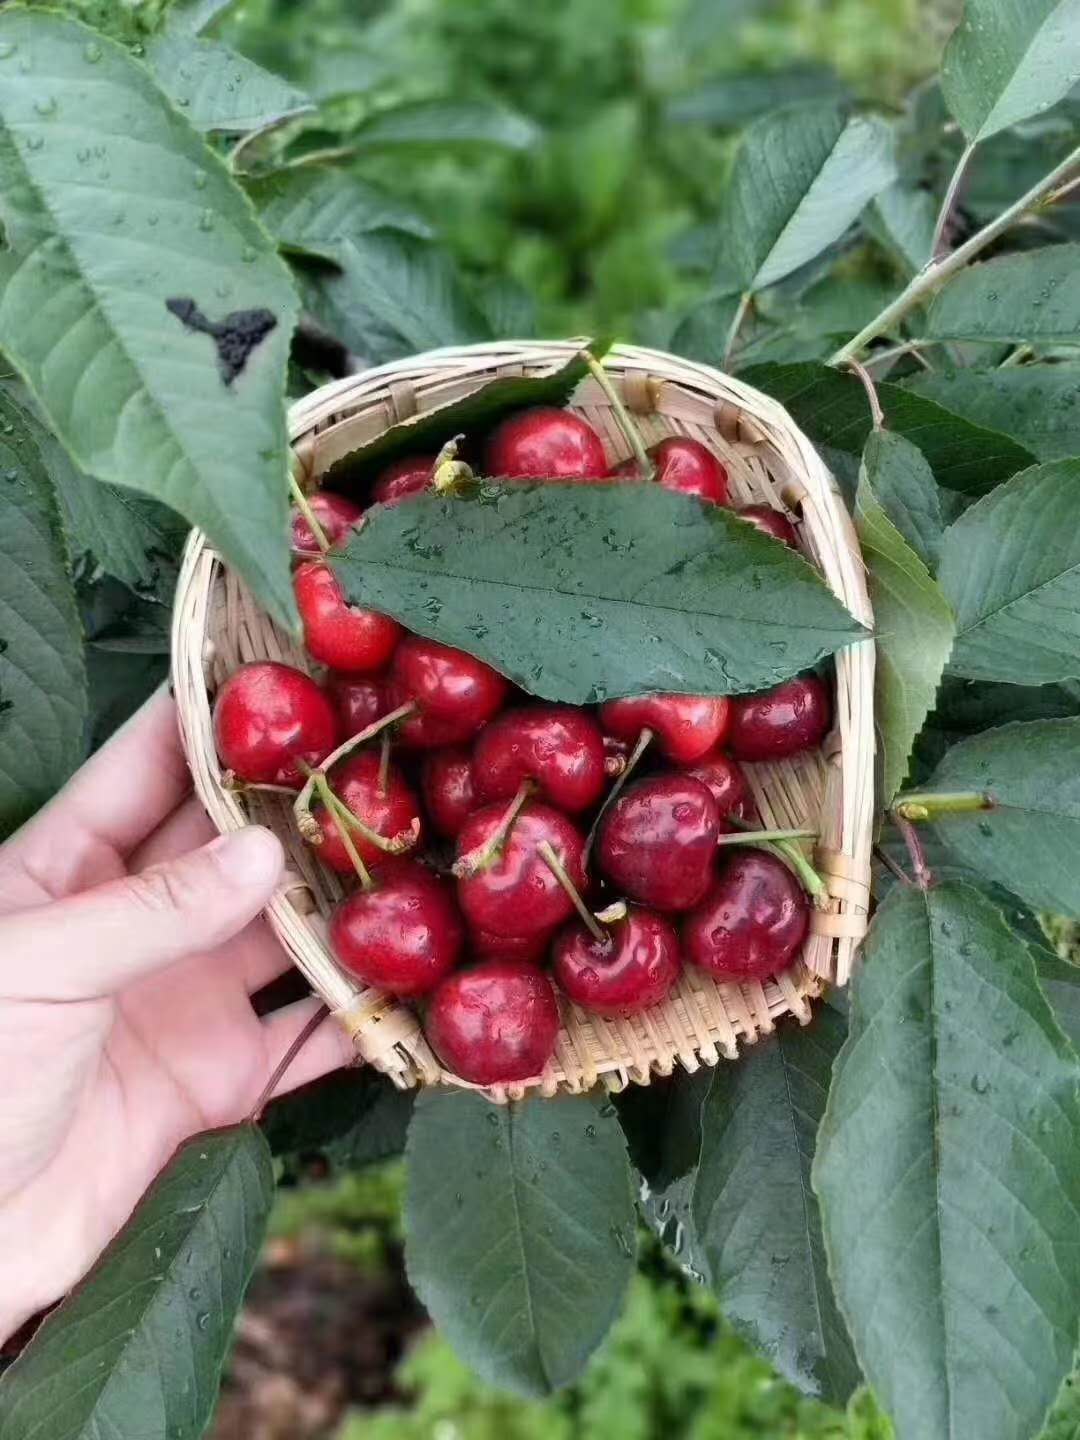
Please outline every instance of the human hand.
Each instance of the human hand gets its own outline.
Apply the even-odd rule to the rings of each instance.
[[[277,838],[257,826],[220,838],[192,796],[172,699],[160,691],[48,806],[0,849],[0,1343],[38,1310],[59,1298],[86,1272],[179,1143],[197,1131],[236,1122],[249,1113],[290,1044],[320,1006],[310,998],[259,1019],[249,997],[288,968],[290,961],[258,914],[280,882],[284,858]],[[294,1088],[352,1059],[348,1038],[334,1025],[323,1025],[291,1064],[279,1088]]]

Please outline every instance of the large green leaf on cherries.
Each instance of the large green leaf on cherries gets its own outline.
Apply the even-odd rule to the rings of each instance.
[[[264,1140],[254,1127],[240,1126],[195,1136],[179,1150],[86,1278],[48,1319],[0,1384],[0,1435],[3,1440],[92,1440],[122,1436],[198,1440],[211,1419],[234,1321],[258,1255],[273,1196],[273,1164]]]
[[[263,223],[284,249],[335,261],[338,243],[355,235],[384,228],[402,230],[424,238],[432,233],[430,226],[404,204],[345,171],[321,166],[296,166],[247,181],[247,190],[259,211]]]
[[[1080,337],[1080,301],[1075,280],[1080,267],[1080,244],[1054,246],[1001,256],[961,272],[940,291],[930,308],[925,327],[926,335],[938,339],[1030,343],[1062,342],[1074,345]]]
[[[1080,81],[1080,48],[1076,43],[1080,6],[1076,0],[966,0],[963,17],[946,47],[942,62],[941,85],[946,101],[970,142],[981,141],[1055,105]]]
[[[430,349],[491,339],[490,326],[464,285],[451,257],[440,248],[413,235],[383,230],[370,233],[356,233],[333,244],[334,267],[305,267],[299,276],[306,306],[330,333],[370,364],[379,364]]]
[[[912,442],[927,460],[938,483],[946,488],[977,495],[985,493],[1033,462],[1032,454],[1007,435],[974,424],[934,402],[894,384],[883,383],[876,386],[888,429]],[[857,377],[819,363],[798,364],[753,366],[740,373],[740,378],[782,401],[796,422],[817,445],[859,457],[873,426],[864,389]]]
[[[1080,677],[1080,460],[1061,460],[1024,471],[965,511],[946,532],[938,579],[957,615],[957,639],[951,662],[953,672],[970,678],[1036,685]]]
[[[146,47],[145,60],[160,85],[198,131],[237,134],[262,129],[313,110],[312,100],[289,82],[258,65],[224,44],[175,29],[168,29],[155,36]]]
[[[935,401],[978,426],[999,427],[1033,452],[1037,460],[1046,461],[1080,455],[1080,364],[1033,364],[986,370],[965,369],[948,372],[923,372],[902,382],[905,388]]]
[[[334,564],[351,601],[387,612],[413,631],[473,653],[537,696],[580,705],[652,690],[698,694],[729,694],[768,687],[795,674],[867,633],[830,592],[815,570],[795,552],[739,521],[728,510],[648,484],[480,483],[469,497],[422,497],[405,506],[375,507]]]
[[[631,1175],[624,1141],[612,1106],[588,1096],[563,1096],[495,1106],[478,1094],[437,1090],[424,1093],[416,1103],[407,1145],[408,1183],[405,1206],[406,1262],[410,1281],[444,1335],[465,1362],[489,1382],[528,1395],[543,1395],[575,1379],[616,1318],[633,1271],[636,1236]]]
[[[806,1391],[841,1404],[860,1382],[859,1369],[829,1281],[819,1212],[810,1177],[818,1127],[824,1111],[833,1062],[847,1030],[838,1012],[823,1006],[807,1028],[784,1023],[773,1037],[755,1044],[736,1065],[717,1065],[700,1111],[701,1149],[690,1191],[690,1216],[708,1279],[727,1318],[790,1380]]]
[[[852,991],[850,1034],[837,1060],[814,1165],[830,1271],[864,1374],[896,1425],[898,1440],[978,1436],[980,1440],[1023,1440],[1037,1432],[1072,1361],[1077,1335],[1080,1249],[1073,1243],[1080,1216],[1078,1061],[1039,988],[1031,955],[991,902],[971,887],[950,882],[928,892],[897,887],[877,914]]]
[[[814,102],[782,108],[756,122],[746,131],[736,155],[727,194],[724,255],[743,290],[756,291],[784,278],[816,257],[845,232],[871,199],[896,179],[891,130],[880,118],[849,115],[836,103]]]
[[[932,708],[954,638],[954,618],[947,600],[920,557],[893,523],[876,494],[880,480],[886,488],[897,472],[913,468],[911,452],[921,460],[919,453],[903,437],[876,430],[867,442],[855,507],[856,526],[866,567],[876,630],[875,718],[880,740],[880,763],[886,804],[897,793],[906,776],[913,745]]]
[[[7,244],[0,252],[0,327],[5,352],[22,374],[54,429],[84,472],[151,495],[203,528],[275,617],[288,623],[295,614],[288,569],[286,436],[282,398],[287,354],[298,307],[287,270],[225,166],[157,88],[147,70],[119,46],[58,13],[4,8],[0,18],[0,218]]]
[[[1075,862],[1080,839],[1080,719],[1056,719],[1011,723],[951,746],[924,789],[929,791],[986,793],[994,802],[993,810],[942,817],[935,822],[935,832],[959,860],[1012,891],[1036,909],[1080,918],[1080,869]]]
[[[48,799],[70,775],[83,756],[87,698],[81,627],[68,566],[68,555],[53,487],[27,414],[0,393],[0,629],[0,840],[7,836]]]

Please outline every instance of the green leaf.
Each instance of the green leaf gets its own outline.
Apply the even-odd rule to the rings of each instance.
[[[823,1006],[808,1028],[782,1023],[774,1036],[756,1043],[737,1064],[718,1064],[700,1111],[702,1150],[691,1188],[690,1212],[698,1246],[724,1315],[793,1383],[834,1403],[844,1403],[860,1381],[859,1371],[828,1278],[818,1205],[809,1183],[817,1130],[825,1106],[831,1067],[847,1028],[840,1014]]]
[[[48,1319],[0,1384],[0,1436],[5,1440],[91,1440],[97,1437],[169,1436],[169,1440],[198,1440],[211,1419],[234,1320],[257,1258],[274,1191],[271,1158],[260,1133],[248,1125],[198,1135],[181,1147],[85,1280]]]
[[[1017,895],[1036,909],[1080,918],[1080,872],[1074,860],[1080,839],[1080,718],[1011,723],[951,746],[924,789],[946,792],[976,792],[989,794],[995,803],[992,811],[938,818],[934,825],[935,832],[958,859]]]
[[[877,195],[865,213],[863,222],[870,234],[891,252],[906,270],[913,274],[921,270],[931,258],[937,215],[937,204],[932,193],[901,180],[887,187]]]
[[[5,838],[52,796],[83,758],[87,700],[81,629],[54,490],[37,447],[30,417],[0,393],[0,647],[0,840]]]
[[[351,600],[390,614],[414,631],[475,654],[538,697],[580,704],[652,690],[698,694],[728,694],[765,688],[797,673],[865,633],[801,556],[742,523],[727,510],[647,484],[482,484],[470,498],[422,497],[407,506],[375,507],[334,565]]]
[[[576,1378],[617,1317],[634,1267],[635,1217],[625,1143],[611,1107],[588,1096],[542,1097],[498,1107],[474,1093],[435,1090],[422,1093],[415,1107],[407,1148],[408,1182],[405,1206],[406,1262],[410,1280],[437,1325],[462,1359],[488,1382],[527,1395],[544,1395]]]
[[[940,689],[934,715],[934,724],[959,738],[1012,721],[1080,716],[1080,684],[1073,682],[1042,686],[1020,686],[946,677]]]
[[[901,437],[876,430],[867,443],[855,506],[856,529],[868,571],[869,590],[876,631],[875,717],[880,738],[884,800],[886,805],[900,788],[906,775],[914,742],[932,708],[953,642],[954,622],[950,606],[922,560],[889,518],[876,495],[879,476],[887,487],[898,469],[911,470],[913,446]]]
[[[4,346],[78,466],[95,477],[154,495],[204,529],[276,619],[290,624],[295,616],[288,562],[287,450],[282,395],[296,302],[288,273],[225,167],[159,92],[147,72],[122,47],[55,13],[4,8],[0,15],[0,41],[21,59],[6,68],[0,95],[0,217],[9,247],[0,251],[0,325]],[[214,325],[233,315],[273,321],[229,384],[225,380],[214,338],[168,309],[167,302],[191,299]],[[237,337],[235,320],[220,342],[236,363],[246,348],[226,345]],[[104,182],[122,176],[122,195]]]
[[[984,494],[1033,462],[1032,454],[1007,436],[975,425],[931,401],[891,383],[876,385],[888,429],[912,442],[922,452],[940,486],[971,494]],[[864,390],[857,377],[820,364],[756,365],[740,373],[741,379],[782,401],[794,420],[814,442],[859,457],[873,426]]]
[[[493,338],[488,324],[466,290],[448,253],[412,235],[381,231],[342,238],[332,248],[337,271],[306,268],[299,276],[306,306],[329,331],[372,365],[430,349]]]
[[[831,1274],[865,1377],[893,1419],[899,1440],[978,1436],[980,1440],[1025,1440],[1037,1431],[1072,1360],[1076,1342],[1080,1255],[1074,1239],[1080,1218],[1078,1063],[1038,987],[1031,956],[991,903],[970,887],[948,883],[926,893],[898,886],[877,914],[851,994],[851,1032],[837,1060],[814,1167]]]
[[[970,142],[983,140],[1057,104],[1080,79],[1080,50],[1076,43],[1076,28],[1080,21],[1080,4],[1075,0],[966,0],[963,17],[946,47],[942,61],[941,84],[946,101]]]
[[[406,205],[345,171],[319,166],[296,166],[248,181],[246,187],[266,227],[284,248],[335,261],[338,243],[365,232],[382,228],[401,230],[423,238],[431,235],[431,227]]]
[[[169,29],[154,36],[146,47],[145,60],[158,82],[195,128],[201,131],[237,134],[264,128],[315,109],[310,99],[284,79],[268,71],[222,43]]]
[[[524,151],[535,145],[540,137],[539,127],[528,118],[503,106],[485,101],[455,99],[405,102],[374,112],[350,137],[363,153],[383,147],[405,145],[434,145],[441,149],[453,144],[479,144]]]
[[[402,1153],[414,1099],[413,1092],[399,1090],[384,1077],[369,1069],[338,1071],[273,1102],[260,1123],[274,1155],[299,1155],[313,1151],[324,1151],[336,1166],[349,1170]]]
[[[1026,470],[965,511],[946,532],[938,578],[957,615],[957,640],[950,667],[955,673],[973,678],[1036,685],[1080,676],[1080,460],[1063,460]]]
[[[944,528],[939,491],[930,468],[921,451],[903,436],[886,431],[872,431],[863,454],[863,464],[871,470],[871,483],[875,499],[891,523],[932,574],[938,563]]]
[[[804,62],[773,71],[728,74],[675,97],[666,105],[663,118],[668,124],[700,124],[720,128],[739,126],[779,107],[801,102],[843,99],[847,89],[832,67]]]
[[[1080,1050],[1080,967],[1061,959],[1045,950],[1032,951],[1039,983],[1054,1012],[1056,1019],[1075,1048]]]
[[[444,404],[392,425],[371,441],[351,451],[332,465],[325,479],[330,485],[367,479],[403,454],[437,453],[444,444],[459,433],[475,436],[492,428],[501,418],[518,410],[536,406],[564,407],[590,371],[580,351],[559,367],[545,374],[497,377],[483,383],[461,399]],[[598,360],[606,353],[607,341],[588,341],[589,350]]]
[[[174,0],[167,13],[167,27],[170,31],[192,34],[198,34],[210,27],[234,2],[234,0]]]
[[[1080,268],[1080,245],[1057,245],[1035,250],[1000,256],[961,272],[942,289],[931,305],[924,332],[932,338],[1039,344],[1058,341],[1076,343],[1080,334],[1080,294],[1074,280]]]
[[[902,381],[904,388],[931,399],[976,425],[997,427],[1031,450],[1038,460],[1047,461],[1080,454],[1080,364],[1037,364],[989,370],[967,369],[951,372],[925,372]]]
[[[761,119],[747,130],[737,153],[728,190],[726,218],[726,256],[744,291],[755,291],[776,282],[813,259],[844,233],[874,196],[895,179],[891,130],[876,117],[847,117],[837,104],[815,102],[783,109]]]

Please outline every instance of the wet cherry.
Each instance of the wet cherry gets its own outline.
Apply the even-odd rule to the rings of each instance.
[[[451,748],[434,752],[425,758],[421,775],[422,791],[428,814],[436,831],[446,838],[456,838],[468,818],[480,805],[474,782],[472,758],[466,749]]]
[[[655,480],[665,489],[694,496],[725,506],[728,500],[728,472],[714,453],[698,441],[686,436],[668,436],[647,451],[656,466]],[[640,470],[636,459],[632,457],[618,465],[614,474],[630,479],[640,478]]]
[[[720,821],[720,833],[727,833],[736,828],[728,822],[730,817],[747,821],[753,814],[754,804],[750,788],[744,773],[738,763],[725,754],[717,753],[706,757],[686,769],[686,773],[701,781],[709,788],[717,804]]]
[[[369,890],[360,889],[344,899],[331,916],[329,931],[330,945],[340,966],[367,984],[400,996],[413,997],[429,993],[455,967],[464,942],[464,928],[448,884],[417,863],[399,861]]]
[[[521,479],[547,479],[566,480],[603,478],[610,472],[602,441],[590,425],[571,411],[548,407],[537,407],[519,412],[502,421],[489,437],[485,454],[485,473],[494,477]]]
[[[539,969],[520,960],[488,961],[445,978],[429,1001],[424,1033],[444,1066],[462,1079],[478,1085],[519,1082],[538,1076],[553,1053],[560,1022],[558,1005],[552,983]]]
[[[558,808],[573,814],[589,808],[599,801],[606,785],[604,738],[596,722],[588,712],[566,705],[551,704],[506,710],[490,722],[478,735],[473,758],[476,789],[482,801],[510,800],[524,780],[535,780],[540,796]]]
[[[573,913],[573,904],[537,849],[541,842],[548,841],[579,890],[585,889],[582,835],[568,818],[547,805],[530,802],[516,816],[493,861],[458,879],[458,901],[471,928],[496,936],[519,937],[550,931]],[[459,860],[481,853],[496,834],[506,815],[507,805],[500,803],[483,808],[469,818],[458,837],[457,852]]]
[[[788,518],[779,511],[765,504],[756,504],[738,508],[734,512],[738,517],[755,526],[758,530],[779,540],[793,548],[797,548],[797,536],[794,528]]]
[[[402,627],[389,616],[348,604],[336,576],[326,563],[311,561],[300,565],[294,576],[294,590],[304,629],[305,645],[311,655],[334,669],[359,672],[379,670],[387,664],[402,634]]]
[[[812,675],[795,678],[767,692],[736,698],[732,704],[732,719],[728,745],[738,759],[749,761],[775,760],[816,748],[823,741],[831,722],[831,707],[828,687],[819,677]]]
[[[332,547],[344,544],[351,530],[359,525],[364,513],[361,507],[353,501],[332,491],[318,491],[308,497],[308,503]],[[319,554],[321,548],[306,517],[297,511],[292,519],[292,548],[296,551]]]
[[[655,732],[657,745],[666,757],[678,763],[690,763],[700,758],[724,741],[730,721],[730,702],[722,697],[702,697],[654,694],[608,701],[600,708],[600,722],[609,734],[620,740],[634,741],[644,728]]]
[[[384,682],[380,678],[345,674],[333,674],[328,678],[327,688],[340,717],[344,738],[350,738],[370,726],[388,712]]]
[[[554,978],[568,997],[579,1005],[608,1017],[627,1016],[658,1004],[667,997],[680,975],[681,963],[678,936],[669,921],[647,909],[631,905],[625,918],[605,926],[605,940],[598,940],[580,920],[570,923],[556,938],[552,954]]]
[[[726,861],[706,898],[684,920],[682,930],[684,952],[687,959],[720,980],[758,980],[787,968],[803,943],[809,927],[809,901],[797,879],[782,861],[767,853],[749,848]]]
[[[508,682],[492,668],[464,652],[420,636],[408,635],[397,648],[388,678],[388,697],[393,709],[406,702],[415,702],[418,712],[402,721],[397,733],[401,744],[414,748],[434,748],[465,743],[502,707],[509,689]]]
[[[329,778],[334,793],[365,827],[387,840],[408,834],[421,813],[416,794],[395,765],[388,766],[385,790],[381,782],[381,757],[377,750],[362,750],[336,766]],[[342,839],[338,819],[327,814],[321,802],[311,807],[323,836],[322,842],[317,848],[318,857],[338,873],[354,875],[354,867]],[[362,861],[370,869],[376,869],[394,857],[350,826],[349,834]]]
[[[274,662],[257,662],[240,666],[220,687],[214,709],[214,730],[218,753],[224,766],[244,782],[300,788],[304,781],[303,765],[315,767],[337,746],[340,735],[338,718],[330,699],[317,683],[298,669]]]
[[[597,860],[601,869],[621,894],[662,911],[686,911],[701,902],[711,882],[717,837],[720,832],[717,804],[707,786],[692,776],[670,773],[656,775],[630,785],[614,802],[602,820],[598,837]]]
[[[371,493],[372,501],[392,506],[415,497],[429,487],[432,479],[436,457],[432,455],[413,455],[397,460],[384,469],[375,479]]]

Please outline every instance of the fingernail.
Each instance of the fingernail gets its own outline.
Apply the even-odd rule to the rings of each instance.
[[[261,826],[248,826],[240,830],[217,838],[207,847],[225,877],[235,884],[249,886],[270,886],[279,878],[284,858],[281,844],[272,832]]]

